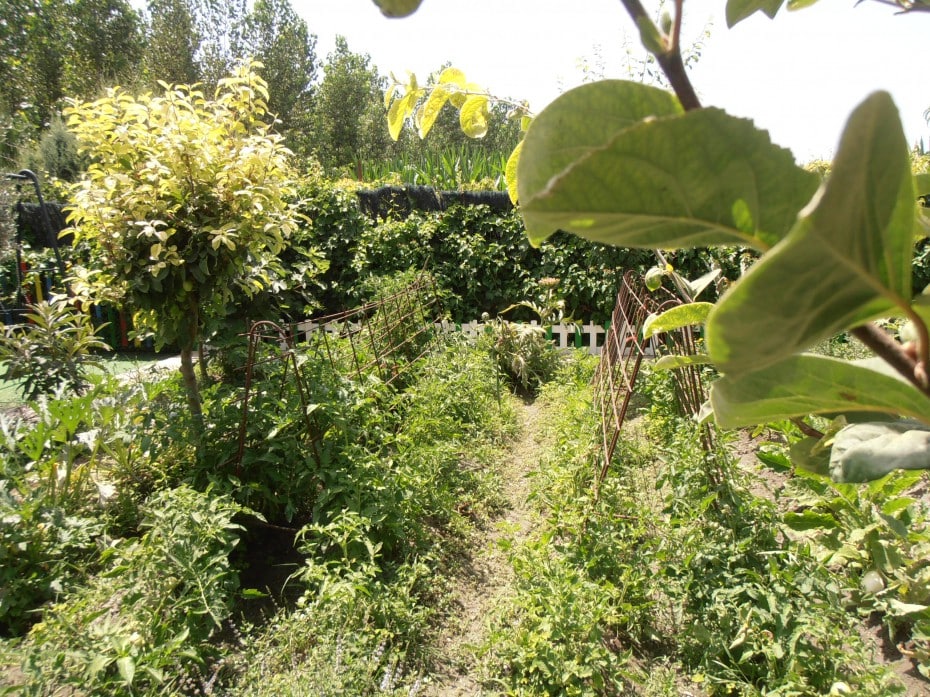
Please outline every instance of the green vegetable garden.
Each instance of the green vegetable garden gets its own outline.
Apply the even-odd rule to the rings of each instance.
[[[697,697],[924,695],[930,693],[930,270],[930,155],[908,144],[890,94],[868,94],[850,115],[832,162],[803,166],[752,123],[700,102],[682,58],[682,0],[653,18],[636,0],[619,2],[666,84],[600,79],[565,92],[540,113],[489,93],[447,65],[423,83],[383,79],[340,38],[317,83],[314,40],[284,0],[253,3],[150,2],[144,16],[116,1],[108,11],[115,52],[81,43],[95,2],[47,4],[75,37],[72,57],[48,80],[53,35],[29,2],[0,10],[8,49],[28,76],[0,85],[1,155],[16,173],[0,184],[0,299],[6,324],[0,348],[0,695],[463,695]],[[727,0],[730,30],[759,11],[776,22],[784,0]],[[421,0],[374,0],[371,10],[403,22]],[[30,201],[33,168],[51,203]],[[925,0],[898,1],[902,13],[930,11]],[[190,45],[171,44],[168,27],[186,27]],[[222,45],[252,58],[222,61]],[[225,22],[238,29],[228,37],[210,33]]]

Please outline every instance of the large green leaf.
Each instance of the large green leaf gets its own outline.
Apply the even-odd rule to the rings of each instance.
[[[737,23],[747,18],[758,11],[762,11],[770,18],[774,18],[778,11],[784,3],[784,0],[728,0],[726,7],[726,16],[727,26],[730,28],[734,27]]]
[[[787,237],[749,270],[721,299],[708,318],[706,335],[708,352],[723,372],[733,374],[751,371],[808,348],[823,339],[881,315],[892,314],[910,305],[912,245],[916,224],[913,179],[909,170],[908,148],[896,109],[888,93],[878,92],[869,97],[851,116],[842,138],[831,177]]]
[[[852,483],[872,481],[884,476],[897,469],[930,469],[930,430],[921,424],[907,421],[852,424],[840,430],[835,436],[830,457],[830,474],[834,481]]]
[[[605,80],[580,86],[563,94],[534,119],[527,131],[526,141],[531,144],[522,151],[518,174],[521,198],[544,189],[549,180],[592,151],[603,147],[619,133],[645,118],[679,114],[684,112],[675,96],[667,91],[633,82],[617,80]]]
[[[765,250],[782,238],[795,222],[797,212],[817,189],[818,177],[796,166],[790,152],[772,144],[766,132],[756,129],[750,121],[734,118],[717,109],[703,109],[675,115],[659,115],[628,124],[628,118],[643,112],[622,111],[611,129],[601,121],[612,108],[621,110],[629,95],[640,95],[646,102],[646,88],[619,81],[583,86],[564,95],[538,116],[527,132],[519,167],[519,197],[529,239],[536,245],[558,230],[566,230],[591,240],[626,247],[678,248],[717,244],[739,244]]]
[[[727,375],[714,383],[711,389],[711,402],[717,422],[726,429],[769,422],[816,413],[824,414],[869,411],[908,416],[930,425],[930,399],[913,386],[885,368],[883,363],[856,363],[810,354],[801,354],[754,372],[737,376]]]

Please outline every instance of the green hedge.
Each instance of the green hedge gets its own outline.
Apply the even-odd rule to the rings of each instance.
[[[321,278],[324,287],[319,298],[327,313],[349,308],[366,299],[360,289],[368,278],[390,275],[413,268],[429,267],[439,284],[445,307],[456,321],[467,321],[479,318],[484,311],[494,316],[512,304],[539,295],[538,279],[545,277],[560,277],[567,313],[575,318],[602,322],[610,318],[620,275],[628,268],[646,269],[655,263],[650,251],[608,247],[560,233],[536,250],[526,240],[522,219],[517,211],[502,212],[487,205],[453,205],[442,211],[405,211],[405,217],[370,218],[363,213],[354,192],[320,178],[311,178],[303,185],[303,212],[310,220],[310,237],[331,263]],[[509,317],[522,319],[516,311]]]

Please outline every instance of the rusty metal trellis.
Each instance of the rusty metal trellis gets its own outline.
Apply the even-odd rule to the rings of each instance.
[[[441,311],[434,283],[428,274],[420,274],[415,280],[398,291],[349,311],[296,324],[287,329],[271,321],[254,322],[248,332],[248,348],[237,451],[232,460],[238,474],[241,469],[248,431],[249,405],[255,368],[264,363],[284,361],[285,367],[281,380],[281,390],[285,389],[289,371],[293,366],[293,380],[298,390],[305,422],[303,434],[310,442],[315,459],[320,463],[319,443],[325,432],[310,408],[311,392],[302,374],[296,353],[298,341],[306,342],[307,349],[325,357],[334,373],[357,379],[370,371],[376,371],[384,382],[391,383],[406,371],[413,362],[428,351]],[[351,361],[340,360],[342,352],[335,344],[341,339],[342,348],[347,342],[351,352]],[[259,346],[278,347],[273,356],[259,358]]]
[[[398,291],[351,310],[299,323],[294,326],[295,336],[300,340],[323,346],[335,372],[341,372],[340,363],[335,358],[332,342],[335,338],[347,339],[351,348],[353,370],[356,378],[370,371],[376,371],[383,381],[390,383],[406,371],[411,363],[426,353],[441,318],[441,309],[433,279],[427,274],[420,274],[414,281]]]
[[[655,336],[647,342],[643,342],[643,325],[650,314],[660,313],[682,302],[662,289],[653,293],[647,291],[641,279],[633,271],[627,271],[623,276],[599,363],[593,379],[593,403],[599,414],[600,446],[596,454],[596,467],[595,497],[613,459],[615,450],[635,389],[636,383],[643,360],[664,355],[695,354],[695,338],[690,328]],[[676,395],[684,412],[692,415],[697,413],[705,399],[701,377],[693,365],[673,371]],[[708,450],[711,445],[709,429],[702,429],[703,446]]]

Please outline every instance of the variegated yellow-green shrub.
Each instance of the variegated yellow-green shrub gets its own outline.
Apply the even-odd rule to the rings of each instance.
[[[92,266],[74,269],[74,290],[83,297],[123,302],[134,310],[136,326],[153,331],[159,344],[176,343],[180,347],[183,373],[193,413],[200,413],[199,393],[191,355],[209,328],[224,318],[237,295],[250,296],[274,283],[279,271],[276,258],[298,222],[293,203],[295,188],[289,152],[268,124],[266,83],[255,72],[257,64],[240,66],[231,77],[221,80],[213,100],[194,87],[162,85],[165,94],[134,96],[116,87],[96,101],[71,106],[67,111],[68,123],[92,161],[83,178],[74,186],[70,219],[76,241],[88,244]]]

